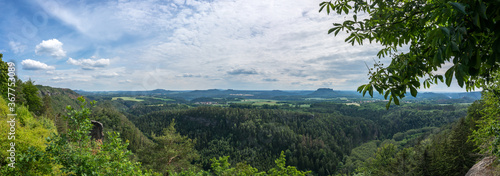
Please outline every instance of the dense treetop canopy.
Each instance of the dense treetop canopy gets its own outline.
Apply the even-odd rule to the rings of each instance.
[[[413,97],[417,95],[417,87],[429,88],[432,83],[445,82],[449,87],[454,75],[459,86],[464,87],[469,91],[479,87],[491,81],[491,75],[498,71],[500,59],[500,1],[496,0],[487,1],[479,0],[460,0],[456,1],[440,0],[373,0],[369,1],[361,0],[337,0],[320,3],[320,12],[325,10],[327,14],[334,13],[352,16],[342,23],[334,23],[332,28],[327,32],[337,34],[341,31],[345,31],[349,34],[345,41],[354,44],[362,45],[366,41],[380,43],[384,48],[378,52],[377,57],[391,57],[392,61],[389,66],[384,66],[378,61],[369,72],[370,83],[358,87],[358,92],[368,93],[373,96],[373,88],[390,100],[387,108],[393,100],[395,104],[399,104],[399,99],[404,97],[408,89]],[[450,67],[443,76],[435,72],[446,63],[452,63]],[[369,14],[367,19],[358,19],[359,14]],[[404,46],[408,46],[408,50],[401,50]]]

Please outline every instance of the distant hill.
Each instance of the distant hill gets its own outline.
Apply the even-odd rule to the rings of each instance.
[[[129,140],[129,149],[135,152],[138,149],[145,145],[149,145],[153,142],[145,136],[123,113],[118,111],[108,100],[104,102],[97,102],[96,107],[92,108],[93,113],[91,119],[101,122],[104,126],[104,131],[115,131],[121,133],[122,139]],[[46,115],[55,122],[57,129],[59,133],[65,133],[67,129],[67,122],[63,117],[66,113],[66,106],[70,105],[72,107],[76,109],[80,108],[79,101],[76,99],[81,95],[70,89],[64,88],[55,88],[47,86],[37,85],[39,92],[39,96],[46,101],[47,106],[49,106],[50,112]],[[164,92],[160,90],[156,90],[153,92]]]
[[[229,89],[225,90],[221,89],[216,89],[184,91],[174,91],[161,89],[157,89],[148,91],[104,91],[92,92],[80,90],[76,91],[78,93],[87,96],[100,96],[104,95],[111,96],[160,96],[178,99],[182,99],[190,101],[199,98],[235,98],[258,99],[294,100],[303,100],[309,98],[371,98],[368,94],[364,97],[360,93],[353,91],[334,90],[330,88],[320,88],[315,91],[309,90],[239,90]],[[440,101],[449,100],[458,100],[461,102],[472,102],[481,98],[481,92],[440,93],[432,92],[421,92],[416,98],[409,95],[405,97],[405,100],[429,100],[433,101],[442,100]],[[375,93],[373,99],[384,99],[383,95]]]
[[[318,89],[312,93],[311,94],[307,94],[309,95],[307,96],[314,97],[329,98],[338,97],[338,93],[333,91],[333,89],[327,88],[320,88]]]
[[[39,91],[39,95],[42,99],[47,96],[51,98],[50,99],[51,107],[54,113],[53,115],[60,116],[66,113],[66,106],[70,105],[71,106],[75,108],[78,108],[79,106],[77,98],[82,95],[80,95],[71,89],[63,88],[55,88],[48,86],[36,85]]]

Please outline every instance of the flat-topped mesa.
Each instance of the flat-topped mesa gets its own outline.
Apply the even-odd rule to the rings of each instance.
[[[318,87],[317,92],[333,92],[333,89],[329,88],[319,88]]]
[[[329,88],[320,88],[318,89],[314,92],[310,94],[309,95],[309,96],[318,97],[334,97],[338,96],[338,92],[333,91],[333,89]]]

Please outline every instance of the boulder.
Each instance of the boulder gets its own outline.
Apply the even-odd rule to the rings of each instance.
[[[492,164],[495,160],[497,158],[493,156],[489,156],[484,158],[473,166],[466,174],[466,176],[494,176],[494,170]]]

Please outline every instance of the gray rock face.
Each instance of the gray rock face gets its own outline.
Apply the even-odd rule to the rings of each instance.
[[[473,166],[466,174],[466,176],[494,176],[493,168],[491,165],[494,161],[497,158],[493,156],[489,156],[484,158]]]
[[[93,127],[90,133],[91,139],[94,140],[102,140],[104,139],[103,130],[103,124],[97,121],[91,120],[91,122],[93,125]]]

